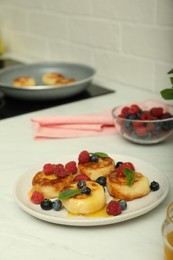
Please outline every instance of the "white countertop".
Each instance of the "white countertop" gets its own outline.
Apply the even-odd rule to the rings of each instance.
[[[137,101],[158,96],[142,90],[128,88],[112,82],[106,82],[107,87],[117,89],[116,93],[106,95],[64,105],[0,121],[0,195],[1,199],[0,232],[0,255],[2,260],[17,259],[34,260],[40,259],[45,260],[68,260],[66,259],[74,260],[78,259],[87,260],[91,259],[100,260],[130,259],[131,260],[159,260],[163,259],[163,250],[161,232],[161,226],[165,216],[166,207],[173,198],[173,180],[172,176],[173,162],[172,158],[173,142],[172,136],[166,141],[156,145],[148,146],[144,146],[133,144],[123,139],[118,135],[112,136],[68,139],[51,139],[35,140],[32,136],[32,126],[30,120],[32,116],[51,115],[56,115],[81,114],[93,112],[98,112],[115,106],[122,103]],[[95,227],[72,227],[48,223],[33,217],[23,211],[18,205],[14,199],[13,193],[16,182],[21,175],[39,161],[49,161],[53,157],[59,157],[70,154],[76,154],[85,149],[91,151],[103,151],[109,153],[115,153],[129,155],[143,160],[151,164],[169,178],[170,190],[166,199],[158,206],[148,213],[139,217],[123,222],[111,225]]]

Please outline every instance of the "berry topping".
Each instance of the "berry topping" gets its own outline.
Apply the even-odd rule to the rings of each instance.
[[[140,120],[152,120],[152,115],[148,112],[143,112],[141,115]]]
[[[124,163],[120,161],[118,161],[115,166],[115,168],[117,168],[122,164]]]
[[[150,185],[150,189],[153,191],[157,191],[160,187],[159,183],[155,181],[152,181]]]
[[[84,187],[85,185],[86,187],[86,183],[85,180],[79,180],[77,184],[78,188],[80,188],[80,189]]]
[[[118,167],[116,172],[118,177],[126,178],[125,177],[125,173],[124,175],[123,169],[126,168],[131,170],[134,171],[135,169],[132,163],[130,162],[125,162]]]
[[[94,154],[90,156],[90,161],[93,162],[98,162],[98,158],[99,159],[97,155]]]
[[[121,205],[116,201],[115,200],[111,200],[108,204],[106,208],[106,211],[108,215],[112,215],[115,216],[121,214],[122,210]]]
[[[74,174],[77,173],[77,169],[76,162],[75,161],[71,161],[69,162],[65,165],[65,169]]]
[[[59,200],[57,199],[53,201],[52,204],[52,208],[56,211],[58,211],[62,209],[62,202]]]
[[[82,190],[82,194],[89,195],[91,193],[91,189],[88,187],[84,186],[83,188],[82,186],[81,192]]]
[[[145,108],[140,107],[136,104],[134,104],[130,106],[126,106],[122,107],[118,115],[121,119],[116,122],[117,123],[119,132],[126,138],[132,141],[139,143],[153,143],[164,140],[167,135],[173,130],[173,119],[172,121],[173,115],[168,111],[164,111],[164,107],[159,106],[157,107],[148,108],[144,109]],[[168,119],[170,120],[165,120],[163,119]]]
[[[132,105],[131,105],[128,111],[128,113],[132,115],[136,115],[140,110],[139,106],[134,104]]]
[[[165,113],[164,112],[160,118],[161,119],[167,119],[172,117],[172,115],[168,112]]]
[[[106,186],[106,177],[105,176],[101,176],[97,178],[96,181],[96,182],[102,186]]]
[[[127,112],[128,114],[129,108],[130,107],[126,106],[124,107],[123,107],[121,111],[121,115],[125,116],[126,114]]]
[[[127,206],[127,205],[126,201],[122,200],[119,200],[118,202],[120,205],[122,210],[126,210]]]
[[[37,191],[34,191],[31,196],[31,201],[35,204],[40,204],[44,199],[44,197],[42,193]]]
[[[50,163],[48,163],[44,165],[43,168],[43,172],[47,175],[53,174],[54,172],[54,165]]]
[[[44,199],[41,203],[40,205],[43,210],[51,210],[52,208],[52,201],[48,199]]]
[[[76,176],[75,177],[73,181],[86,180],[86,181],[89,180],[90,181],[91,180],[87,175],[83,174],[80,174]]]
[[[163,115],[163,108],[161,107],[153,107],[150,111],[150,113],[154,116],[159,117]]]
[[[56,164],[55,166],[55,170],[54,174],[58,177],[62,177],[62,178],[66,176],[67,175],[64,165],[60,164]]]
[[[78,159],[79,163],[86,163],[90,161],[90,155],[88,151],[84,150],[85,151],[82,151],[79,155]]]
[[[136,128],[135,131],[137,135],[141,137],[145,137],[147,135],[147,131],[146,127],[143,126],[143,127]]]

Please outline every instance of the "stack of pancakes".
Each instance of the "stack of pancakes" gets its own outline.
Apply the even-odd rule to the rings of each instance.
[[[117,199],[129,201],[142,197],[146,195],[150,192],[149,182],[148,178],[141,173],[134,171],[135,177],[133,182],[129,187],[127,177],[121,177],[117,176],[115,162],[112,158],[108,157],[98,157],[98,162],[91,162],[91,161],[84,163],[78,162],[78,172],[75,174],[69,171],[62,177],[58,176],[53,173],[48,175],[43,172],[45,171],[40,171],[36,173],[32,180],[32,188],[31,192],[35,191],[39,191],[43,194],[44,198],[49,199],[57,198],[60,193],[65,190],[75,189],[79,189],[77,185],[78,181],[75,180],[77,176],[85,175],[89,180],[86,181],[86,184],[91,190],[90,194],[79,194],[72,197],[63,199],[61,200],[63,205],[67,210],[69,212],[75,214],[87,214],[95,212],[103,208],[106,204],[106,196],[104,190],[102,186],[96,182],[97,178],[104,176],[106,179],[106,185],[109,195]]]

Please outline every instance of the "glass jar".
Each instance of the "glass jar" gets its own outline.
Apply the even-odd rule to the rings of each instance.
[[[164,260],[173,260],[173,202],[171,202],[168,206],[167,208],[166,217],[165,221],[163,222],[162,229],[162,236],[164,244]]]

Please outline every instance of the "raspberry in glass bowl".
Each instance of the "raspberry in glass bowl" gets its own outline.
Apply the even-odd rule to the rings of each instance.
[[[115,126],[119,134],[120,134],[126,139],[135,143],[144,144],[151,144],[158,143],[165,140],[169,136],[173,133],[173,106],[159,102],[153,103],[150,101],[145,101],[140,103],[142,104],[136,103],[118,106],[112,109],[112,114]]]

